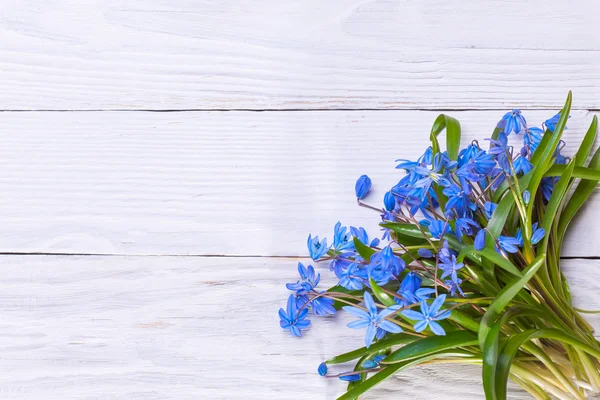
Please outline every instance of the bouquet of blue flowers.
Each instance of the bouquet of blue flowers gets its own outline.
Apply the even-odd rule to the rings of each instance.
[[[569,117],[571,98],[570,92],[563,109],[539,128],[529,126],[519,110],[505,113],[486,144],[474,141],[465,148],[460,148],[460,126],[458,120],[442,114],[435,121],[430,135],[431,145],[418,160],[396,160],[406,175],[384,195],[382,209],[363,203],[371,188],[371,180],[365,174],[358,179],[355,187],[359,205],[373,209],[381,215],[382,239],[369,240],[364,228],[335,226],[333,244],[308,235],[308,250],[314,262],[326,262],[339,280],[338,285],[322,291],[316,289],[321,277],[312,266],[298,265],[299,280],[286,286],[291,292],[285,309],[279,309],[280,326],[298,337],[310,326],[309,309],[319,317],[334,314],[340,309],[356,318],[347,327],[366,330],[364,347],[331,358],[318,366],[319,375],[348,381],[347,392],[339,399],[354,399],[385,379],[412,366],[427,363],[461,363],[482,365],[483,383],[486,399],[504,400],[507,396],[507,382],[510,378],[537,399],[583,399],[591,392],[600,392],[600,343],[595,339],[591,328],[572,304],[569,286],[560,268],[561,247],[571,220],[600,181],[600,149],[587,162],[595,140],[597,121],[595,116],[575,156],[569,159],[561,154],[564,144],[561,138]],[[354,362],[353,368],[334,373],[334,365]],[[437,136],[446,130],[445,152],[441,147]],[[508,141],[511,135],[523,143],[515,149]]]

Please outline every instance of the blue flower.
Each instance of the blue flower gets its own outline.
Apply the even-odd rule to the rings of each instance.
[[[544,132],[543,130],[537,127],[529,128],[524,136],[524,145],[530,148],[530,154],[534,153],[542,139]]]
[[[360,380],[361,378],[360,374],[356,373],[358,374],[355,374],[339,376],[339,379],[343,381],[352,382]]]
[[[326,254],[329,249],[327,245],[327,241],[326,238],[319,242],[319,237],[312,238],[310,233],[307,242],[307,244],[310,256],[314,261],[316,261],[321,258],[325,254]]]
[[[485,229],[481,229],[477,234],[474,241],[474,248],[479,251],[484,249],[484,248],[486,244],[486,231]]]
[[[356,183],[355,188],[356,197],[359,199],[363,199],[367,195],[371,188],[372,184],[371,180],[367,175],[363,175],[358,178],[358,179]]]
[[[544,122],[545,127],[550,131],[551,131],[553,134],[559,121],[561,115],[560,112],[555,115],[549,119]],[[564,131],[568,128],[565,126]],[[567,117],[570,119],[571,117],[572,116]]]
[[[365,339],[365,345],[368,349],[375,338],[378,328],[391,333],[399,333],[403,331],[399,326],[385,318],[396,312],[401,306],[393,306],[378,312],[376,305],[370,293],[365,292],[363,297],[365,305],[368,311],[352,306],[348,306],[342,307],[345,311],[359,318],[358,320],[349,323],[347,326],[353,329],[367,328]]]
[[[334,306],[334,300],[330,298],[324,297],[316,297],[312,299],[310,304],[314,313],[314,314],[322,316],[327,315],[332,315],[336,313],[336,310]],[[319,294],[326,293],[324,291]]]
[[[478,146],[473,143],[471,143],[465,148],[460,151],[458,158],[458,164],[459,168],[468,163],[478,154],[480,150]]]
[[[464,263],[457,263],[456,256],[452,255],[450,259],[443,262],[439,265],[443,272],[441,277],[442,279],[450,276],[452,281],[457,281],[458,277],[457,276],[457,271],[464,267]]]
[[[456,296],[457,292],[463,297],[464,297],[464,293],[461,288],[460,285],[463,281],[459,278],[457,278],[456,281],[450,280],[446,280],[445,282],[449,287],[451,297],[452,296]]]
[[[533,169],[533,166],[529,160],[523,155],[519,155],[516,159],[513,164],[514,169],[516,174],[523,173],[521,174],[526,174]]]
[[[392,211],[394,210],[396,205],[396,201],[394,196],[391,191],[388,191],[384,196],[384,205],[386,210],[388,211]]]
[[[316,274],[313,266],[309,265],[307,270],[300,261],[298,264],[298,271],[300,276],[300,280],[295,283],[290,283],[286,284],[287,289],[295,291],[297,295],[302,295],[307,293],[314,289],[318,284],[320,280],[320,274]]]
[[[298,337],[302,336],[301,330],[307,329],[310,325],[310,321],[305,319],[308,313],[308,308],[304,308],[299,313],[297,307],[296,300],[294,295],[290,295],[287,304],[287,311],[282,308],[279,309],[280,323],[281,328],[290,330],[292,334]]]
[[[435,290],[430,288],[419,288],[423,280],[414,272],[409,272],[403,280],[398,291],[401,298],[395,300],[404,307],[421,301],[429,298],[431,294],[435,293]]]
[[[522,116],[521,111],[517,109],[513,109],[511,112],[506,113],[501,120],[505,121],[504,128],[504,134],[509,135],[513,132],[518,134],[526,125],[526,119]]]
[[[363,288],[363,282],[366,281],[367,277],[364,270],[360,268],[359,264],[355,263],[351,263],[346,269],[336,270],[336,275],[339,279],[338,284],[343,287],[349,290],[359,290]]]
[[[387,357],[384,355],[377,355],[372,358],[373,359],[367,360],[361,363],[361,367],[365,369],[370,369],[375,368]]]
[[[327,366],[325,362],[322,362],[318,367],[318,372],[320,376],[324,376],[326,375],[328,370]]]
[[[468,236],[472,236],[474,232],[472,228],[477,228],[480,226],[473,219],[465,217],[461,217],[456,220],[456,235],[460,242],[462,239],[462,235],[464,234]]]
[[[374,247],[378,245],[380,241],[378,238],[374,238],[369,245],[369,242],[368,235],[365,229],[361,227],[358,228],[354,227],[350,227],[350,230],[351,234],[364,244],[370,246],[370,247]]]
[[[509,253],[517,253],[518,251],[519,241],[517,238],[506,236],[499,236],[498,241],[499,246],[505,251]]]
[[[349,249],[354,249],[354,244],[351,233],[345,226],[341,226],[341,222],[338,221],[334,227],[334,237],[333,248],[338,251]]]
[[[401,258],[394,254],[392,249],[390,245],[388,245],[379,252],[375,254],[371,257],[371,264],[377,263],[381,264],[382,268],[387,271],[390,271],[393,276],[397,277],[402,271],[405,267],[405,263]]]
[[[420,257],[425,258],[432,258],[433,256],[433,254],[431,250],[424,248],[419,248],[417,252]]]
[[[439,239],[443,237],[446,233],[451,231],[449,227],[447,222],[440,220],[431,220],[428,227],[431,234],[433,238]]]
[[[540,241],[542,240],[545,235],[545,231],[543,228],[539,228],[535,230],[531,238],[531,244],[535,245],[536,244]]]
[[[493,213],[497,207],[497,204],[489,201],[487,201],[484,205],[484,210],[488,219],[491,219]]]
[[[527,205],[529,204],[531,198],[531,194],[528,190],[524,190],[526,191],[523,191],[522,195],[524,203]]]
[[[435,299],[430,306],[423,300],[420,305],[421,313],[413,310],[405,310],[403,313],[406,317],[412,320],[418,321],[414,326],[415,332],[421,332],[429,326],[433,333],[440,336],[445,335],[445,331],[437,321],[438,321],[448,318],[451,314],[451,310],[440,311],[441,308],[446,298],[446,294],[442,294]]]

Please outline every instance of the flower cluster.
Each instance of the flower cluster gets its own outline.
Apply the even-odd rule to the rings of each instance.
[[[502,288],[510,286],[514,275],[521,276],[549,251],[549,242],[556,257],[557,239],[547,237],[548,227],[556,229],[553,219],[544,217],[549,209],[560,206],[565,190],[561,174],[548,171],[573,172],[567,165],[570,160],[561,153],[565,145],[559,137],[565,129],[568,112],[567,107],[538,127],[529,126],[520,110],[513,110],[502,117],[492,135],[482,143],[473,141],[459,151],[456,135],[451,143],[451,131],[460,133],[458,122],[442,114],[447,132],[447,150],[441,152],[436,132],[431,132],[432,144],[417,159],[396,159],[396,168],[404,173],[400,180],[384,194],[382,207],[364,204],[373,184],[366,174],[358,178],[355,188],[358,204],[378,212],[383,230],[380,238],[370,238],[364,228],[335,224],[331,245],[326,238],[308,236],[308,252],[313,261],[327,264],[338,280],[337,285],[327,290],[316,289],[321,277],[312,266],[298,265],[299,281],[286,285],[291,292],[286,310],[280,309],[281,327],[299,337],[309,325],[307,318],[309,309],[317,316],[333,315],[340,309],[358,319],[347,324],[350,329],[366,329],[363,356],[353,371],[331,375],[327,365],[345,360],[345,354],[321,364],[318,369],[319,375],[338,378],[358,384],[370,374],[379,372],[399,357],[386,343],[404,344],[439,336],[487,332],[482,325],[495,297],[503,293]],[[543,299],[544,280],[536,290],[523,286],[519,299],[532,307]],[[511,333],[512,326],[502,333]]]

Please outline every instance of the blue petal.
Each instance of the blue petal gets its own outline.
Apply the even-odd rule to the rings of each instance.
[[[414,329],[416,333],[421,332],[427,327],[428,323],[427,321],[423,320],[418,322],[414,325]]]
[[[432,332],[439,336],[445,336],[446,334],[444,330],[441,326],[441,325],[434,321],[429,322],[429,326]]]
[[[371,317],[367,312],[363,310],[356,307],[350,306],[345,306],[344,305],[343,310],[359,318],[364,319],[370,321]]]
[[[399,333],[403,332],[402,328],[391,321],[385,320],[379,323],[379,327],[384,330],[391,333]]]
[[[429,311],[429,315],[433,316],[438,313],[439,310],[443,304],[446,298],[446,294],[442,294],[437,297],[432,303]]]
[[[365,291],[364,294],[364,302],[367,309],[370,313],[372,315],[376,315],[377,313],[377,308],[373,298],[370,293]]]
[[[365,345],[368,349],[369,348],[373,341],[375,337],[377,330],[377,329],[374,325],[370,324],[367,328],[366,334],[365,337]]]
[[[361,329],[367,327],[370,323],[371,322],[366,320],[360,319],[362,320],[356,320],[351,322],[347,324],[347,328],[348,327],[352,329]]]
[[[422,313],[412,310],[406,310],[402,312],[404,314],[403,315],[412,320],[420,321],[425,319],[424,315]]]

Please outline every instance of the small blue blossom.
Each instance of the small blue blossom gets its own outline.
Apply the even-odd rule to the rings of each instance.
[[[375,238],[369,243],[368,235],[365,229],[361,227],[357,228],[358,227],[350,227],[350,230],[351,234],[364,244],[371,247],[374,247],[378,245],[380,241],[378,238]]]
[[[340,380],[349,382],[353,382],[357,381],[361,379],[361,375],[357,373],[357,374],[346,375],[340,376],[339,377]]]
[[[488,219],[491,219],[493,213],[497,207],[497,204],[489,201],[487,201],[484,205],[484,210]]]
[[[464,297],[464,293],[459,285],[462,284],[462,280],[458,277],[455,281],[451,280],[447,280],[445,281],[446,285],[448,285],[450,291],[450,295],[452,296],[456,296],[458,294],[456,293],[460,294],[460,296]]]
[[[316,261],[326,254],[329,249],[327,245],[327,241],[326,238],[319,242],[319,237],[312,238],[310,233],[307,242],[307,244],[310,256],[314,261]]]
[[[334,306],[334,300],[330,298],[324,297],[314,297],[310,303],[312,309],[315,314],[321,316],[328,315],[332,315],[336,313],[336,310]],[[320,294],[326,293],[323,290]]]
[[[505,251],[509,253],[516,253],[519,251],[518,247],[520,243],[518,239],[513,237],[505,236],[499,236],[498,241],[499,246]]]
[[[359,290],[363,288],[363,283],[367,280],[367,276],[364,269],[360,268],[360,265],[356,263],[351,263],[346,269],[336,270],[336,275],[339,279],[338,284],[343,287],[349,290]]]
[[[522,116],[521,111],[517,109],[513,109],[511,112],[506,113],[501,120],[505,121],[504,128],[503,132],[507,135],[509,135],[513,132],[518,134],[523,128],[526,128],[526,119]]]
[[[341,225],[341,222],[338,221],[334,227],[334,239],[333,248],[338,251],[340,251],[354,248],[354,243],[352,238],[351,231],[347,229],[347,227]]]
[[[533,128],[528,128],[526,133],[524,136],[524,145],[530,149],[530,155],[534,153],[542,139],[544,132],[543,130],[537,127],[531,127]]]
[[[530,201],[531,197],[531,193],[527,190],[525,190],[522,194],[523,200],[526,205],[528,205]]]
[[[441,277],[442,279],[450,276],[452,281],[457,281],[458,279],[457,275],[457,271],[464,267],[464,263],[457,263],[456,256],[452,255],[450,259],[438,265],[442,269],[443,273]]]
[[[531,238],[531,244],[535,245],[536,244],[544,238],[545,234],[545,230],[543,228],[539,228],[535,230]]]
[[[431,258],[433,257],[433,253],[430,249],[424,248],[419,248],[417,252],[420,257],[425,258]]]
[[[428,299],[431,294],[435,293],[435,290],[430,288],[420,288],[422,281],[421,277],[414,272],[409,272],[404,278],[399,288],[398,293],[401,298],[395,300],[404,307]]]
[[[295,283],[291,283],[285,284],[288,290],[295,291],[297,295],[302,295],[307,293],[314,289],[318,284],[320,280],[320,274],[316,274],[313,266],[309,265],[307,269],[300,261],[298,264],[298,271],[300,276],[300,280]]]
[[[414,326],[415,332],[421,332],[429,326],[432,332],[438,336],[442,336],[446,334],[444,330],[438,322],[435,322],[448,318],[451,314],[451,310],[440,311],[441,308],[446,298],[446,294],[442,294],[435,299],[429,307],[426,301],[422,301],[420,305],[421,313],[413,310],[407,310],[403,311],[403,315],[412,320],[418,321]]]
[[[405,264],[403,260],[399,257],[395,255],[390,245],[388,245],[379,252],[375,254],[371,257],[371,264],[375,264],[380,263],[383,269],[391,272],[392,275],[396,277],[404,270]]]
[[[401,306],[393,306],[378,312],[376,305],[370,293],[365,292],[363,297],[365,306],[368,311],[352,306],[348,306],[342,307],[345,311],[360,319],[349,323],[347,326],[353,329],[367,328],[365,339],[365,345],[368,349],[372,343],[379,328],[391,333],[399,333],[403,331],[399,326],[385,318],[396,312]]]
[[[367,360],[361,363],[361,367],[365,369],[370,369],[378,367],[379,365],[386,357],[385,355],[377,355],[372,358],[373,359]]]
[[[358,179],[355,186],[355,190],[356,196],[358,199],[362,199],[366,197],[366,196],[370,190],[372,185],[371,179],[366,175],[361,175]]]
[[[559,121],[561,115],[560,112],[555,115],[549,119],[548,119],[544,122],[544,126],[551,132],[554,133],[554,132]],[[566,125],[565,127],[565,131],[567,129]],[[571,117],[572,116],[567,117],[570,119]]]
[[[325,362],[322,362],[318,367],[318,372],[320,376],[324,376],[326,375],[328,370],[327,366]]]
[[[290,295],[287,304],[287,311],[280,307],[279,311],[280,323],[281,328],[289,330],[294,335],[298,337],[302,336],[301,331],[308,328],[310,324],[310,321],[305,319],[308,313],[308,308],[304,308],[299,313],[298,310],[296,300],[294,295]]]
[[[477,234],[474,241],[474,248],[479,251],[484,249],[486,244],[486,231],[485,229],[481,229]]]
[[[389,211],[393,211],[395,208],[396,204],[396,200],[394,196],[391,191],[388,191],[384,196],[384,205],[386,210]]]

